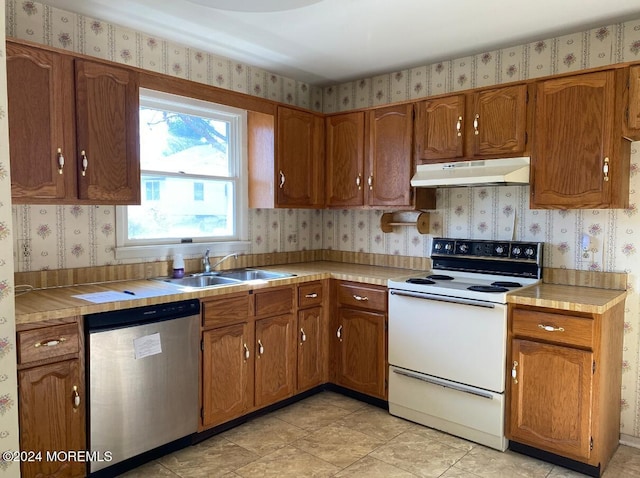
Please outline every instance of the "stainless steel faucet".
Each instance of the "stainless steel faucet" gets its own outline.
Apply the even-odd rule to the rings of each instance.
[[[202,260],[203,264],[203,273],[209,273],[213,270],[219,265],[226,260],[233,257],[237,260],[238,254],[236,253],[232,253],[225,256],[214,264],[212,266],[210,263],[210,256],[209,258],[210,251],[208,248],[205,252]]]

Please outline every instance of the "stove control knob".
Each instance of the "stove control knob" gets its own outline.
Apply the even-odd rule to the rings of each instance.
[[[535,252],[533,248],[531,247],[529,247],[525,249],[525,255],[528,257],[533,257]]]
[[[446,243],[445,246],[445,250],[448,251],[452,250],[452,246],[453,247],[451,243]]]
[[[502,245],[497,245],[495,249],[495,252],[498,254],[502,254],[504,251],[504,249]]]
[[[442,249],[442,243],[437,242],[437,243],[434,244],[434,248],[436,251],[440,251],[438,250]]]
[[[512,248],[512,252],[515,257],[519,257],[521,254],[521,249],[519,246],[515,246]]]
[[[459,252],[465,254],[469,251],[469,246],[466,244],[460,244],[459,247]]]

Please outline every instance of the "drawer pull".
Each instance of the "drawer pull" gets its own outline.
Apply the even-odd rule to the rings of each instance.
[[[355,294],[354,293],[353,298],[357,301],[367,301],[370,299],[366,296],[362,296]]]
[[[263,353],[264,355],[264,347],[260,340],[258,340],[258,346],[259,344],[258,351],[258,358],[260,358]]]
[[[306,335],[302,327],[300,330],[300,340],[301,340],[300,344],[302,345],[307,340]]]
[[[59,339],[55,339],[45,340],[34,344],[34,348],[35,346],[37,348],[42,346],[51,347],[56,346],[63,342],[67,340],[65,337],[60,337]]]
[[[343,326],[341,325],[340,325],[337,330],[336,335],[339,340],[342,341],[342,330]]]
[[[538,324],[538,326],[539,328],[549,332],[564,332],[565,330],[564,328],[560,327],[556,327],[549,325]]]
[[[248,347],[246,343],[243,344],[244,351],[244,355],[245,361],[249,359],[250,357],[250,352]]]
[[[518,365],[519,365],[517,361],[513,361],[513,365],[511,373],[514,384],[518,384],[517,375],[517,371],[516,369]]]
[[[80,405],[81,401],[80,395],[78,391],[78,387],[74,385],[72,390],[73,406],[74,409],[78,409]]]
[[[317,298],[318,296],[318,294],[314,292],[315,293],[310,293],[305,295],[305,298]]]

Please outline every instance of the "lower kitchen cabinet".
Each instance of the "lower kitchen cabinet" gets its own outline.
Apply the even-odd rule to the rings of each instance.
[[[337,309],[335,317],[333,342],[334,380],[336,384],[361,393],[387,400],[387,341],[386,288],[345,282],[337,282],[336,303]]]
[[[18,343],[18,386],[19,408],[20,446],[22,451],[40,454],[40,459],[21,461],[21,473],[24,478],[51,476],[66,478],[85,477],[85,463],[80,461],[56,460],[47,459],[47,452],[86,450],[85,419],[85,392],[83,346],[78,322],[73,318],[69,323],[47,327],[30,324],[27,328],[19,328],[17,333]]]
[[[560,463],[599,477],[619,444],[622,347],[624,303],[620,303],[601,315],[522,306],[510,306],[509,321],[510,355],[507,388],[507,421],[506,434],[513,449],[527,453],[533,449],[571,460],[574,464]]]
[[[247,413],[253,405],[253,355],[251,351],[253,342],[253,324],[243,322],[209,330],[203,331],[203,352],[202,367],[203,375],[202,398],[202,426],[206,428],[220,424]]]
[[[328,355],[327,350],[328,344],[326,338],[328,330],[326,324],[325,315],[327,308],[325,304],[328,298],[327,290],[327,281],[316,281],[298,285],[298,327],[297,331],[298,337],[297,360],[297,391],[301,392],[323,384],[327,382],[326,372],[328,367]]]

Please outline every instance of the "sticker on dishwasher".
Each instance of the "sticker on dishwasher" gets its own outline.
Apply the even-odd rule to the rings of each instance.
[[[162,353],[160,334],[158,333],[153,334],[137,338],[133,340],[134,346],[135,359],[139,359],[158,354]]]

